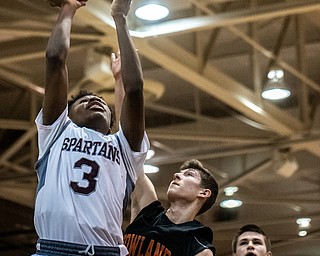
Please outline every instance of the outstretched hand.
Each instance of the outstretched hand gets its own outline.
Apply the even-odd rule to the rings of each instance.
[[[116,80],[120,78],[121,78],[121,62],[120,53],[119,51],[116,53],[112,53],[111,56],[111,68],[114,79]]]
[[[112,4],[111,5],[111,15],[114,17],[119,15],[126,16],[127,16],[128,13],[132,2],[131,0],[113,0]]]
[[[48,3],[53,7],[61,7],[64,3],[69,2],[72,4],[75,4],[78,8],[82,6],[85,6],[87,1],[89,0],[47,0]]]

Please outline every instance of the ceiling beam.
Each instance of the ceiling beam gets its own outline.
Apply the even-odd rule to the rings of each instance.
[[[29,168],[27,168],[23,166],[19,165],[15,163],[4,160],[4,161],[1,162],[1,165],[20,174],[28,174],[33,173],[34,175],[34,170]]]
[[[265,124],[266,125],[278,133],[284,135],[288,135],[302,129],[302,125],[297,121],[283,114],[275,109],[270,114],[271,104],[268,108],[267,102],[262,108],[257,101],[254,94],[247,90],[246,95],[242,93],[238,93],[239,91],[243,92],[245,87],[243,85],[240,89],[239,84],[230,79],[228,79],[228,83],[219,83],[211,80],[198,73],[196,70],[192,70],[181,63],[187,63],[177,61],[163,52],[161,52],[150,44],[148,40],[137,40],[135,42],[138,49],[142,48],[141,54],[158,64],[171,71],[210,95],[215,97],[230,106],[238,110],[259,123]],[[90,3],[89,2],[87,11],[83,11],[83,15],[88,15],[88,12],[105,23],[105,25],[113,27],[114,23],[109,13],[102,11],[110,8],[110,4],[101,0],[97,0]],[[283,9],[288,9],[292,10],[309,8],[310,6],[304,8],[300,5],[289,5],[282,6]],[[256,14],[262,12],[271,12],[271,10],[263,8],[263,10],[255,10]],[[225,81],[227,77],[220,72],[220,79],[223,75]],[[273,11],[280,8],[278,5],[277,8],[272,8]],[[225,89],[226,84],[231,88]],[[281,118],[275,119],[274,116],[279,117],[280,114]],[[225,18],[226,23],[230,17]],[[166,49],[171,49],[172,45],[170,47],[166,47]],[[264,111],[267,107],[269,111]],[[283,123],[285,119],[288,123]],[[216,75],[218,71],[216,69],[215,74]],[[132,30],[132,34],[134,37],[134,33]],[[278,112],[277,116],[274,112]],[[196,58],[194,63],[197,63]],[[211,73],[212,69],[211,70],[207,73]],[[249,93],[249,98],[247,97]]]
[[[159,165],[177,163],[185,161],[186,157],[189,158],[193,158],[201,160],[241,155],[252,154],[256,154],[260,152],[272,151],[273,150],[290,147],[295,151],[302,150],[308,150],[314,153],[319,156],[320,134],[313,134],[308,136],[303,136],[300,138],[286,139],[282,141],[279,141],[260,143],[243,144],[239,143],[231,145],[232,144],[222,145],[210,145],[206,147],[202,145],[201,149],[193,147],[182,149],[178,151],[175,151],[175,154],[169,153],[165,155],[155,156],[147,161],[148,164]],[[173,140],[174,136],[169,137],[167,139]],[[160,134],[155,133],[155,136],[160,136]],[[178,139],[184,139],[181,135]],[[208,134],[208,140],[210,140],[210,136]],[[270,163],[267,162],[264,164],[268,165]],[[152,131],[150,135],[152,139]],[[201,139],[204,140],[204,135]],[[226,184],[222,186],[226,186]]]
[[[285,33],[290,20],[288,16],[284,22],[281,33],[279,35],[274,52],[270,51],[264,47],[254,39],[247,35],[235,26],[225,26],[228,30],[240,38],[254,49],[259,52],[266,57],[270,59],[269,67],[270,65],[275,63],[290,73],[294,76],[298,78],[307,85],[320,93],[320,85],[319,85],[307,77],[304,73],[292,66],[285,62],[279,57],[279,53],[280,47],[282,40],[282,38]],[[209,15],[218,15],[211,10],[207,8],[200,8]],[[198,9],[202,5],[197,4]],[[300,13],[295,13],[298,14]],[[299,36],[298,39],[299,41]]]
[[[20,77],[18,73],[14,73],[10,71],[5,70],[0,68],[0,76],[4,79],[10,82],[18,87],[21,87],[22,89],[26,89],[33,92],[38,94],[42,96],[44,93],[44,88],[41,87],[36,85],[25,78],[22,74]]]
[[[14,143],[0,156],[0,166],[7,161],[23,147],[24,145],[36,135],[37,131],[35,124],[33,127],[32,127],[27,131]]]
[[[30,129],[30,128],[33,124],[32,122],[32,124],[28,121],[19,120],[5,119],[0,118],[0,129],[17,130],[26,130]]]
[[[239,144],[241,143],[242,146],[248,144],[267,144],[268,139],[262,138],[252,138],[244,136],[243,137],[231,136],[220,136],[218,135],[214,136],[211,134],[207,134],[209,135],[204,134],[202,135],[197,132],[193,133],[189,133],[178,131],[172,131],[168,132],[168,130],[165,132],[156,132],[158,131],[152,129],[148,129],[148,134],[150,139],[156,139],[175,141],[173,140],[184,141],[204,142],[208,143],[211,142],[228,143],[232,143],[232,145]]]
[[[243,9],[243,10],[209,16],[204,16],[171,20],[173,21],[167,21],[147,26],[142,26],[136,29],[132,33],[133,36],[141,38],[145,38],[180,33],[193,32],[197,31],[208,30],[219,27],[223,27],[248,23],[268,19],[273,19],[278,17],[282,17],[295,14],[299,14],[313,12],[320,9],[320,4],[318,0],[304,0],[306,1],[301,1],[272,4],[250,9]]]
[[[45,59],[45,51],[43,50],[38,50],[40,51],[35,51],[24,54],[20,54],[8,56],[1,56],[0,60],[0,64],[3,65],[9,64],[11,63],[27,61],[37,59]],[[69,51],[69,54],[80,49],[97,46],[100,46],[100,43],[95,42],[93,43],[84,42],[83,44],[80,44],[72,46]],[[86,38],[87,34],[81,36],[81,38],[76,36],[77,35],[72,34],[70,39],[76,39],[74,38],[81,39],[86,39],[87,40],[91,38]],[[4,76],[9,76],[4,73],[10,74],[10,72],[2,70],[0,74],[4,74]],[[44,37],[47,38],[49,37],[49,33],[45,33],[41,35]],[[101,37],[95,36],[91,39],[97,40]],[[1,33],[1,28],[0,31]],[[10,31],[9,29],[8,32]]]
[[[297,120],[291,117],[286,113],[266,102],[261,103],[252,92],[243,85],[227,76],[212,66],[207,66],[204,74],[199,74],[196,68],[187,66],[187,63],[197,63],[196,57],[189,52],[169,41],[163,38],[157,40],[157,47],[151,44],[149,40],[135,40],[136,47],[144,50],[139,53],[154,62],[192,84],[199,89],[216,98],[233,108],[237,110],[253,120],[264,125],[279,134],[284,135],[289,135],[303,129],[302,124]],[[167,50],[161,50],[157,48],[160,44],[165,45]],[[188,59],[188,61],[183,60]]]

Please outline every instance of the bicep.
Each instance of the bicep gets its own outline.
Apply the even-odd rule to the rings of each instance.
[[[144,111],[144,107],[143,92],[138,90],[137,91],[129,93],[126,92],[124,98],[121,113],[121,126],[124,133],[130,146],[133,151],[140,151],[141,143],[143,139],[145,127]]]
[[[48,60],[47,59],[46,76],[46,80],[45,93],[43,101],[43,124],[48,125],[52,124],[60,115],[64,110],[67,104],[68,86],[68,79],[67,68],[65,64],[66,63]]]
[[[131,206],[131,220],[132,222],[140,211],[141,210],[152,202],[156,200],[157,200],[157,196],[154,185],[153,184],[149,178],[143,173],[138,177],[136,184],[134,191],[133,191],[131,199],[132,199]]]

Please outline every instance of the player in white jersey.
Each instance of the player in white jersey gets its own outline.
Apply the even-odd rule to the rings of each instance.
[[[111,14],[115,22],[122,63],[121,81],[124,85],[125,96],[121,110],[120,128],[117,133],[111,135],[112,113],[104,100],[97,96],[86,92],[82,92],[68,103],[68,84],[66,62],[68,50],[70,46],[70,37],[72,20],[77,10],[85,5],[85,1],[75,0],[50,0],[51,4],[59,6],[60,10],[59,16],[50,36],[46,52],[47,61],[45,94],[43,104],[43,108],[35,120],[38,128],[39,157],[36,167],[38,178],[38,185],[35,209],[35,225],[39,238],[36,255],[58,255],[62,256],[71,255],[126,255],[127,251],[123,243],[121,226],[126,203],[133,188],[144,162],[149,145],[148,139],[145,133],[144,118],[143,89],[143,78],[139,58],[129,34],[126,18],[131,2],[127,0],[114,0],[111,6]]]

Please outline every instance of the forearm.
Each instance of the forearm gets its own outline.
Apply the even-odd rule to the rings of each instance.
[[[67,104],[68,90],[68,77],[66,63],[67,55],[70,45],[70,37],[72,21],[74,15],[76,11],[77,6],[73,4],[73,2],[65,1],[61,8],[59,16],[48,41],[46,52],[46,80],[45,93],[43,101],[43,124],[52,124],[65,108]]]
[[[67,1],[61,8],[60,14],[49,38],[46,51],[46,55],[47,59],[54,58],[59,58],[60,61],[65,61],[67,57],[67,53],[70,46],[70,37],[72,22],[76,9],[70,4]]]
[[[123,84],[121,74],[120,77],[116,78],[115,79],[115,112],[116,126],[118,127],[119,125],[121,113],[123,100],[125,94]]]
[[[127,25],[125,16],[121,14],[115,14],[113,16],[116,26],[117,30],[117,34],[119,45],[120,53],[122,57],[121,60],[122,77],[123,81],[124,89],[126,93],[130,91],[130,89],[141,89],[142,91],[143,79],[142,70],[140,60],[135,47],[132,39],[129,33],[129,30]]]

